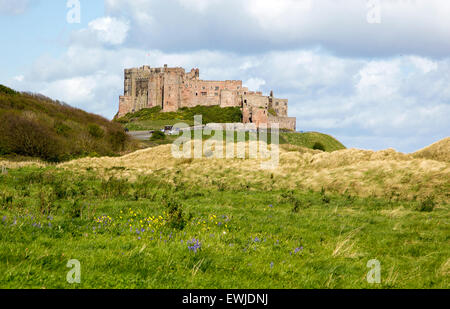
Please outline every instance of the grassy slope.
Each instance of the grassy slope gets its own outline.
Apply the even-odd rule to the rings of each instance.
[[[167,125],[172,125],[181,122],[191,125],[195,124],[192,116],[202,114],[204,123],[219,123],[240,122],[240,112],[238,108],[227,108],[223,109],[217,106],[207,107],[198,106],[194,108],[186,108],[174,113],[161,113],[159,108],[144,109],[135,113],[130,113],[123,117],[115,120],[124,124],[125,127],[133,131],[142,131],[160,129]],[[315,132],[310,132],[306,133],[281,133],[280,140],[280,144],[287,144],[309,148],[313,148],[314,144],[319,143],[323,145],[326,151],[334,151],[346,148],[338,140],[328,135]],[[150,146],[158,145],[161,143],[150,143]],[[166,139],[162,144],[169,142]],[[169,138],[170,142],[175,139]]]
[[[176,112],[169,112],[161,113],[161,108],[157,107],[148,109],[143,109],[134,113],[130,113],[123,117],[116,119],[116,121],[124,124],[124,126],[131,130],[145,130],[160,129],[167,125],[171,125],[182,122],[192,125],[194,124],[194,115],[202,115],[202,120],[204,124],[209,123],[225,123],[240,122],[242,117],[240,108],[234,107],[221,108],[217,106],[197,106],[193,108],[183,108]]]
[[[100,116],[88,113],[83,111],[52,100],[41,95],[18,93],[6,87],[0,85],[0,155],[36,157],[50,161],[60,161],[87,155],[116,155],[128,149],[135,149],[120,124],[114,123]]]
[[[327,152],[345,149],[344,145],[334,138],[332,136],[316,132],[309,132],[305,133],[281,133],[281,143],[289,144],[308,148],[312,148],[317,143],[322,144]]]
[[[158,174],[134,182],[101,179],[93,172],[78,176],[55,168],[39,169],[29,167],[10,171],[9,175],[1,175],[0,188],[4,194],[0,211],[0,288],[272,288],[449,288],[450,250],[448,238],[449,207],[444,204],[430,212],[422,212],[418,202],[391,201],[372,198],[361,198],[308,191],[264,190],[252,186],[236,190],[204,183],[187,183]],[[167,196],[180,201],[187,224],[182,231],[169,226],[170,219]],[[66,281],[68,259],[79,259],[82,271],[81,285],[70,285]],[[371,285],[366,282],[367,261],[377,258],[381,263],[381,285]],[[202,246],[197,253],[189,251],[187,241],[197,238]],[[159,221],[145,221],[152,216]]]
[[[450,137],[446,138],[420,150],[412,154],[414,157],[419,158],[441,161],[450,163]]]

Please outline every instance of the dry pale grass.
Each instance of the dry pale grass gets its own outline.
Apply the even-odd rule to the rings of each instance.
[[[440,161],[450,163],[450,137],[448,137],[427,147],[412,154],[415,158],[422,158]]]
[[[359,256],[360,254],[356,252],[354,248],[356,243],[353,239],[354,237],[362,228],[358,228],[350,232],[346,235],[344,236],[340,236],[338,240],[334,250],[332,254],[333,257],[343,256],[344,257],[351,258],[355,258]]]
[[[443,263],[439,270],[439,274],[443,276],[450,276],[450,258],[444,263]]]
[[[113,175],[132,179],[139,175],[156,173],[170,179],[176,177],[188,183],[209,185],[219,182],[228,188],[257,187],[268,190],[278,188],[310,188],[316,190],[324,189],[338,193],[346,193],[355,195],[385,197],[397,199],[422,199],[431,195],[440,201],[449,202],[450,174],[450,162],[416,158],[414,155],[403,154],[390,149],[376,152],[356,149],[348,149],[329,153],[311,150],[299,147],[280,147],[279,164],[272,170],[262,169],[261,162],[268,161],[261,158],[248,159],[248,144],[246,148],[247,159],[218,159],[213,157],[220,151],[218,147],[206,152],[209,158],[191,159],[175,159],[171,153],[171,144],[142,150],[121,157],[87,158],[76,160],[58,165],[62,168],[83,171],[88,168],[96,170],[100,175]]]
[[[5,160],[0,160],[0,171],[2,166],[8,169],[13,169],[31,166],[39,167],[43,167],[47,166],[47,164],[40,161],[21,161],[17,162]]]

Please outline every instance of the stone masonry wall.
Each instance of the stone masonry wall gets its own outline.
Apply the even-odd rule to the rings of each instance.
[[[119,111],[117,117],[121,117],[131,112],[135,112],[144,108],[161,107],[163,112],[174,112],[183,107],[208,106],[233,107],[241,107],[243,115],[243,123],[254,123],[258,126],[276,120],[284,127],[292,130],[295,129],[295,118],[288,118],[288,100],[275,98],[271,92],[271,96],[263,96],[261,92],[254,92],[243,86],[241,80],[211,81],[199,79],[199,69],[193,69],[187,74],[183,68],[168,68],[166,64],[163,68],[151,68],[147,66],[124,70],[124,95],[119,97]],[[269,108],[276,112],[277,116],[270,115]]]

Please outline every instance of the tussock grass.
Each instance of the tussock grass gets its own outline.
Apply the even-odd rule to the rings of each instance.
[[[450,161],[450,137],[448,137],[427,147],[412,154],[414,158],[421,158],[425,159],[441,161],[449,163]]]
[[[132,178],[140,174],[148,175],[162,170],[169,176],[175,175],[190,182],[211,183],[211,179],[220,179],[226,187],[241,187],[249,184],[260,189],[301,188],[308,188],[319,191],[323,188],[331,192],[361,196],[383,197],[389,199],[424,200],[432,196],[438,202],[448,202],[450,185],[450,166],[446,162],[414,158],[414,156],[396,152],[391,149],[376,152],[356,149],[346,149],[329,153],[293,146],[281,146],[279,166],[271,171],[261,169],[262,159],[214,159],[214,153],[211,158],[191,159],[174,159],[171,154],[171,145],[165,145],[153,148],[141,150],[118,158],[87,158],[64,163],[61,167],[77,171],[93,168],[103,175],[105,169],[115,166],[123,166],[127,170],[114,172],[114,176]],[[246,150],[248,155],[248,143]]]

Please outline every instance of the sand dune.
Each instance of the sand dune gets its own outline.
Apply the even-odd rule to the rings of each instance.
[[[440,161],[444,161],[445,162],[450,163],[450,137],[448,137],[427,147],[414,153],[413,156],[417,158],[422,158]]]
[[[441,201],[448,202],[450,189],[450,162],[443,160],[431,160],[427,158],[419,158],[418,154],[403,154],[391,149],[376,152],[356,149],[347,149],[328,153],[297,147],[281,147],[278,167],[272,170],[261,170],[261,159],[176,159],[172,157],[170,144],[142,150],[117,158],[86,158],[59,165],[63,168],[82,171],[88,168],[93,168],[100,174],[108,177],[112,175],[132,179],[140,175],[154,174],[169,180],[175,178],[184,180],[188,184],[197,184],[214,185],[218,183],[231,189],[237,189],[256,186],[269,190],[279,188],[310,188],[316,190],[323,188],[330,191],[365,196],[375,196],[404,199],[421,199],[432,196]],[[444,158],[448,141],[443,140],[427,149],[427,156],[435,158]],[[436,148],[436,155],[429,155]]]

